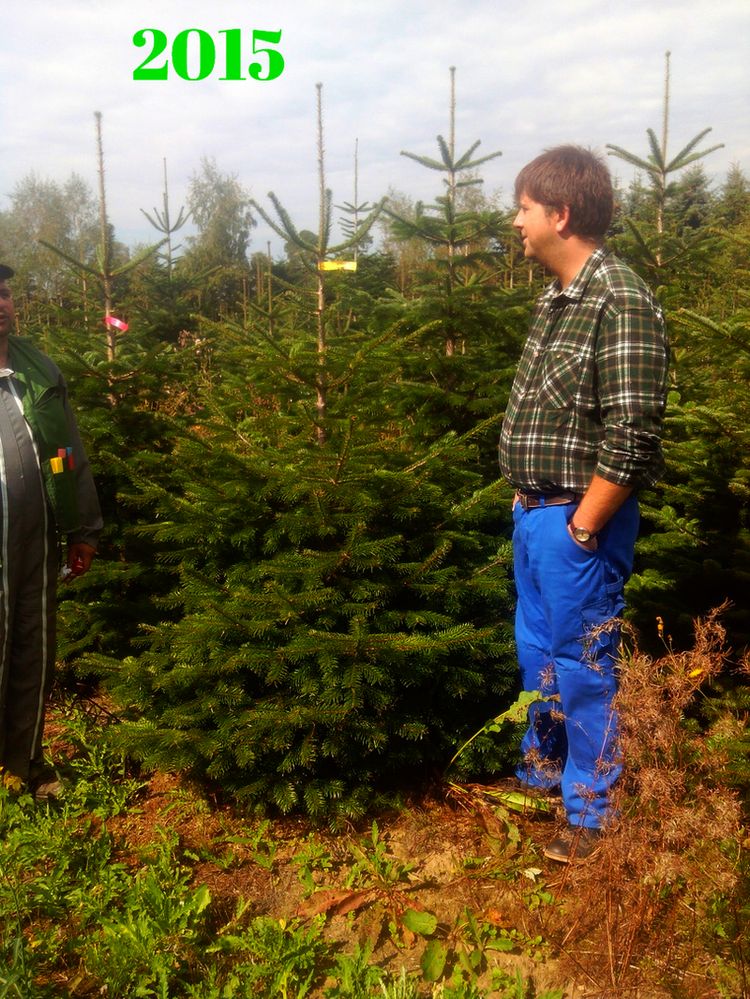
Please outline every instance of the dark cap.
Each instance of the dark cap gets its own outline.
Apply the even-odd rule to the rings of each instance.
[[[13,277],[15,273],[12,268],[4,264],[0,264],[0,281],[4,281],[8,279]]]

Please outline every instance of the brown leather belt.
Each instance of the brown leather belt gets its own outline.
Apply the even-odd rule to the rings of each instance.
[[[549,493],[525,493],[520,491],[516,493],[517,499],[523,509],[527,510],[540,507],[551,506],[566,505],[579,502],[582,498],[582,494],[571,492]]]

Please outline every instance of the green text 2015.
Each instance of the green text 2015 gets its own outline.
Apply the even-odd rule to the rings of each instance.
[[[220,30],[217,34],[224,39],[215,42],[211,34],[199,28],[187,28],[176,35],[171,47],[171,62],[177,76],[185,80],[198,81],[207,78],[217,69],[224,68],[220,80],[244,80],[250,78],[260,81],[269,81],[280,77],[285,65],[283,55],[274,46],[280,43],[282,31],[251,30],[251,54],[262,57],[260,61],[253,61],[245,68],[242,55],[243,43],[243,30],[238,28]],[[168,49],[169,42],[166,33],[156,28],[141,28],[133,36],[133,44],[138,47],[150,46],[150,51],[143,61],[133,72],[133,80],[167,80],[169,73],[169,57],[162,58]],[[217,48],[219,63],[217,68]]]

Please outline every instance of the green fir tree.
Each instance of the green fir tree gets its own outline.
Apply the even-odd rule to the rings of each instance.
[[[131,719],[116,729],[119,742],[148,766],[184,769],[211,780],[259,807],[295,810],[335,823],[360,815],[378,796],[412,784],[421,786],[450,759],[454,747],[491,715],[517,682],[510,630],[509,552],[497,528],[501,486],[486,483],[478,467],[476,444],[498,420],[497,414],[463,432],[430,433],[403,420],[403,398],[414,391],[402,368],[410,341],[420,337],[400,320],[373,330],[369,318],[377,309],[352,313],[328,287],[333,278],[320,264],[347,251],[360,234],[335,247],[329,242],[331,198],[325,184],[319,141],[320,229],[313,240],[299,234],[278,199],[272,197],[280,222],[255,206],[296,247],[313,280],[310,288],[280,288],[270,306],[256,304],[246,325],[218,324],[201,390],[206,410],[174,447],[168,484],[144,473],[139,486],[144,503],[158,515],[141,529],[173,567],[177,583],[162,603],[165,619],[148,633],[147,648],[124,662],[97,660],[109,673],[109,686]]]

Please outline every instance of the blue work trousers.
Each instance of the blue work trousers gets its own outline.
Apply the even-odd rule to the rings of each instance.
[[[596,828],[602,825],[608,806],[609,791],[620,772],[617,743],[617,719],[611,703],[616,690],[620,633],[616,622],[624,608],[623,588],[631,573],[639,518],[637,499],[632,495],[599,533],[597,551],[590,552],[571,537],[567,527],[578,505],[540,506],[525,511],[518,502],[514,509],[514,568],[517,593],[516,628],[517,651],[524,690],[539,690],[546,696],[557,695],[554,700],[534,703],[529,710],[529,725],[522,743],[523,758],[516,775],[530,785],[548,788],[559,787],[570,825]]]

